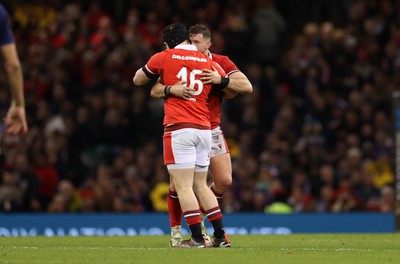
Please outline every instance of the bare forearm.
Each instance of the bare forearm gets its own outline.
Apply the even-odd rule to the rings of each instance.
[[[23,84],[23,77],[21,65],[18,63],[14,64],[6,64],[5,67],[7,74],[12,97],[12,105],[15,106],[20,106],[24,107],[25,103],[24,101]]]
[[[24,106],[23,82],[23,77],[22,68],[18,56],[15,44],[11,42],[10,44],[2,45],[0,47],[1,54],[3,55],[4,61],[4,66],[7,76],[9,84],[12,97],[12,104],[16,106]]]
[[[227,87],[223,89],[224,97],[226,99],[231,99],[238,95],[238,94],[239,93],[234,90]]]
[[[185,82],[180,81],[176,83],[176,84],[167,86],[159,82],[158,82],[152,87],[151,91],[150,96],[157,99],[165,98],[169,96],[173,96],[181,98],[185,100],[189,100],[192,98],[191,94],[195,91],[191,88],[185,86]]]
[[[165,85],[162,84],[158,82],[152,87],[151,91],[150,96],[154,98],[161,99],[159,98],[164,98],[166,97],[164,91]]]
[[[203,69],[203,71],[200,79],[205,83],[211,83],[215,85],[222,85],[222,82],[228,81],[228,85],[224,87],[225,98],[231,98],[238,94],[252,93],[253,89],[251,84],[247,77],[240,71],[235,72],[229,75],[229,79],[223,77],[214,67],[212,71],[208,69]]]

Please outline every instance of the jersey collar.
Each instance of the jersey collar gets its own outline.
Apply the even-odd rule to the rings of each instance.
[[[195,45],[189,44],[181,44],[177,45],[174,49],[178,49],[189,50],[197,51],[197,49]]]

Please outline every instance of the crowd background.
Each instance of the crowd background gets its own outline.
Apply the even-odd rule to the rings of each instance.
[[[162,160],[162,101],[149,98],[151,84],[144,87],[133,87],[132,78],[136,70],[144,64],[152,54],[162,50],[161,35],[164,26],[172,22],[182,22],[190,26],[196,23],[206,24],[212,32],[213,52],[228,55],[247,76],[253,85],[254,93],[224,102],[222,127],[230,147],[233,167],[233,186],[225,195],[221,207],[225,213],[249,211],[264,212],[306,212],[393,211],[395,207],[393,137],[391,94],[400,87],[400,2],[388,0],[248,0],[203,1],[167,0],[74,1],[42,0],[20,1],[3,1],[10,14],[19,54],[24,70],[26,106],[30,134],[22,138],[3,135],[1,143],[0,211],[59,212],[150,212],[168,210],[165,200],[169,177]],[[0,74],[0,117],[4,117],[10,101],[5,74]]]

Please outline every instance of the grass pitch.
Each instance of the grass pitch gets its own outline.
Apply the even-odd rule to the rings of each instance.
[[[230,236],[233,247],[229,249],[216,248],[196,249],[180,249],[168,247],[169,236],[99,237],[0,237],[0,263],[97,263],[131,263],[135,264],[146,263],[152,264],[159,263],[165,264],[172,263],[176,264],[183,263],[194,264],[217,263],[222,264],[227,263],[231,264],[238,263],[268,263],[281,264],[294,263],[298,264],[329,263],[358,263],[362,264],[377,263],[381,264],[388,263],[395,264],[400,262],[400,234],[309,234],[305,235],[262,235]]]

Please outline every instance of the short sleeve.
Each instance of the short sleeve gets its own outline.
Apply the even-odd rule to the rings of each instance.
[[[155,79],[159,77],[162,69],[162,63],[164,55],[163,51],[159,53],[156,53],[156,54],[152,56],[143,68],[144,73],[145,71],[146,76],[150,78],[151,79]]]
[[[228,76],[233,73],[236,72],[240,71],[237,66],[236,66],[234,62],[231,61],[228,57],[224,57],[222,61],[221,62],[221,66],[224,70]]]
[[[228,57],[226,56],[213,53],[212,52],[212,57],[213,61],[215,61],[219,63],[219,64],[224,70],[228,76],[235,72],[239,72],[240,71],[233,61]]]

